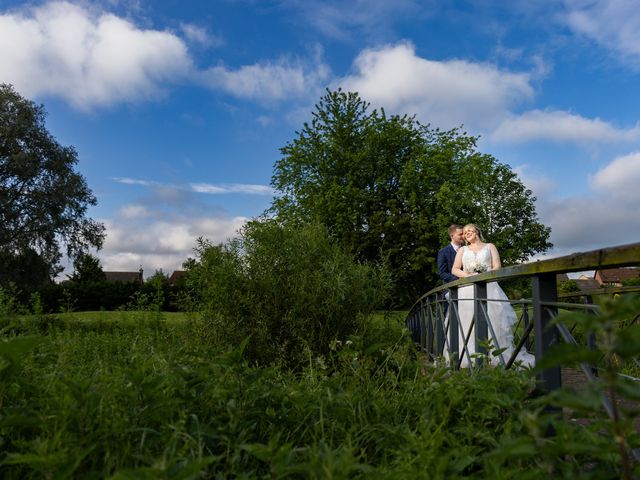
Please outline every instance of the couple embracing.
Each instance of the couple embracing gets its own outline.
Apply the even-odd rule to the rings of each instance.
[[[468,224],[463,227],[459,225],[451,225],[448,230],[451,243],[438,252],[437,261],[440,278],[446,283],[459,279],[501,268],[500,256],[495,246],[485,241],[479,228],[474,224]],[[497,282],[489,282],[487,286],[487,312],[489,320],[489,337],[494,349],[504,349],[501,356],[505,364],[514,351],[513,338],[513,329],[517,321],[516,315],[506,295]],[[457,308],[459,319],[459,346],[462,357],[461,367],[470,366],[471,355],[480,349],[475,340],[475,328],[471,328],[474,314],[474,285],[458,287],[458,299]],[[521,349],[515,360],[526,366],[535,364],[534,356]],[[464,341],[463,332],[465,337],[470,335],[466,351],[462,352]],[[491,364],[502,364],[499,356],[491,357]]]

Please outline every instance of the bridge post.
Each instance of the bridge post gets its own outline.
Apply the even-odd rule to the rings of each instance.
[[[489,320],[487,317],[487,284],[484,282],[474,283],[474,315],[476,320],[474,329],[475,333],[475,338],[472,340],[476,342],[474,352],[486,355],[488,352],[485,345],[488,338],[488,328],[487,323]],[[476,365],[481,366],[483,362],[482,356],[479,356],[476,360]],[[472,339],[470,337],[467,344],[469,344]]]
[[[459,362],[459,325],[458,302],[458,287],[450,288],[450,303],[448,311],[449,313],[449,323],[448,327],[449,331],[449,358],[451,367],[457,369]],[[444,320],[442,323],[437,325],[442,331],[442,344],[444,347]]]
[[[536,362],[540,361],[548,349],[559,341],[558,331],[549,324],[557,314],[557,307],[548,304],[557,302],[556,275],[555,273],[536,274],[532,279],[533,286],[532,299],[535,345],[535,354]],[[561,371],[560,366],[542,370],[538,375],[538,383],[543,390],[549,391],[557,389],[561,387]]]
[[[429,295],[426,300],[426,306],[424,303],[422,308],[426,308],[426,316],[427,320],[426,327],[426,351],[430,360],[434,359],[433,342],[434,333],[433,330],[433,321],[434,321],[431,301],[431,297]],[[436,319],[438,316],[438,303],[435,304],[436,310]],[[435,297],[437,301],[437,293]]]
[[[420,324],[419,333],[419,340],[420,348],[423,352],[425,350],[426,324],[428,320],[427,318],[428,312],[425,312],[425,301],[421,301],[419,309],[419,326]]]
[[[526,331],[529,326],[529,321],[528,306],[525,302],[522,305],[523,310],[522,314],[524,330],[526,333]],[[526,350],[530,352],[531,346],[530,336],[526,336],[524,345]]]

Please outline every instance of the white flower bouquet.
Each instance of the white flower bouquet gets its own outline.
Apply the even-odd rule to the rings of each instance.
[[[469,270],[472,272],[477,273],[483,273],[487,271],[488,269],[486,265],[480,262],[477,261],[473,261],[469,266]]]

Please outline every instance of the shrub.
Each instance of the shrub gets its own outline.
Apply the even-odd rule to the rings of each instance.
[[[386,268],[357,264],[351,255],[332,242],[328,233],[324,227],[316,225],[294,227],[271,220],[252,221],[244,227],[239,237],[225,244],[213,245],[201,238],[196,250],[199,260],[189,265],[189,285],[197,292],[216,340],[228,346],[237,346],[249,337],[244,353],[249,360],[262,364],[280,361],[291,367],[299,366],[311,356],[326,355],[333,339],[345,339],[357,330],[360,322],[387,298],[390,282]]]
[[[73,311],[115,310],[128,304],[134,295],[141,290],[142,286],[137,282],[118,282],[96,281],[79,282],[75,281],[66,281],[59,284],[50,284],[40,290],[44,311],[51,313],[67,309],[68,299],[73,303]]]

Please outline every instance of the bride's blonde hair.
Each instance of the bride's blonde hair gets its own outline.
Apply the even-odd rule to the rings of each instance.
[[[477,236],[480,241],[485,242],[486,242],[480,229],[476,224],[470,223],[465,225],[463,229],[471,228],[475,231]]]

